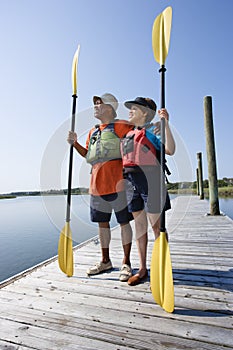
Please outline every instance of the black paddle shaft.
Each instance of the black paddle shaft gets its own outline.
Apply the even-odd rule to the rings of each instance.
[[[69,222],[70,220],[71,202],[71,194],[72,180],[72,176],[73,158],[73,145],[70,145],[69,165],[68,176],[68,180],[67,199],[66,220],[66,222]],[[71,127],[71,131],[74,132],[75,126],[75,121],[76,107],[76,103],[77,95],[75,94],[73,95],[72,96],[73,100],[72,107],[72,114]]]
[[[165,224],[165,210],[164,208],[166,200],[165,183],[165,132],[165,120],[163,117],[161,120],[161,145],[160,162],[161,166],[160,177],[160,209],[161,213],[160,220],[160,232],[165,232],[166,229]],[[161,108],[165,108],[165,75],[166,69],[164,65],[161,65],[159,72],[161,75]]]

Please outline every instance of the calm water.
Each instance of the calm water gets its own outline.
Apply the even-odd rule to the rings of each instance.
[[[220,210],[228,216],[233,220],[233,198],[225,198],[227,199],[220,198],[219,200]]]
[[[48,196],[43,198],[39,197],[19,197],[15,199],[0,200],[0,282],[53,256],[57,255],[57,247],[60,233],[65,223],[66,201],[66,197],[60,196]],[[89,215],[89,195],[83,196],[72,196],[71,229],[74,245],[78,244],[98,234],[97,225],[90,222]],[[116,225],[114,217],[111,222],[111,226]]]
[[[57,246],[60,233],[65,223],[66,197],[60,196],[49,196],[44,198],[38,197],[21,197],[14,199],[0,200],[0,282],[33,266],[56,255],[57,255]],[[89,195],[83,196],[72,196],[71,229],[74,245],[78,244],[98,234],[97,225],[90,222],[89,215]],[[225,199],[219,199],[221,211],[233,219],[233,198]],[[114,215],[111,222],[112,227],[117,224]]]

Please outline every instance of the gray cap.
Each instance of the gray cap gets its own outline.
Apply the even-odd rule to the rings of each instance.
[[[116,97],[109,93],[106,93],[101,96],[93,96],[93,102],[95,103],[97,99],[103,100],[101,101],[105,104],[109,104],[113,107],[114,111],[116,111],[118,107],[118,99],[117,101]]]

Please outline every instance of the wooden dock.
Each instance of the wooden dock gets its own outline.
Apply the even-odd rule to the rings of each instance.
[[[233,221],[224,215],[212,217],[207,215],[209,203],[196,197],[181,196],[172,201],[172,208],[167,215],[167,223],[170,238],[169,242],[172,260],[175,290],[175,311],[171,315],[156,305],[151,295],[149,277],[147,282],[131,288],[127,283],[119,282],[118,277],[123,255],[121,245],[119,228],[112,230],[111,253],[114,270],[110,272],[88,278],[85,269],[100,259],[100,246],[96,238],[75,249],[75,272],[73,278],[68,278],[58,269],[57,258],[0,285],[0,349],[15,350],[37,349],[42,350],[68,350],[72,349],[79,350],[124,350],[128,349],[151,350],[177,349],[181,350],[200,349],[216,350],[223,349],[233,349]],[[134,240],[132,251],[132,266],[136,270],[138,266],[138,259],[136,245]],[[153,245],[153,233],[149,231],[148,269]]]

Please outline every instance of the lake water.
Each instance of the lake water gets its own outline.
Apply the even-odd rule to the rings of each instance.
[[[48,196],[46,197],[19,197],[15,199],[0,200],[0,282],[46,260],[57,255],[57,247],[60,233],[65,223],[66,196]],[[89,215],[89,195],[72,196],[71,229],[74,245],[78,244],[91,238],[98,234],[98,229],[96,224],[90,222]],[[221,211],[233,219],[233,198],[225,199],[219,198]],[[111,228],[117,224],[114,214],[111,221]]]
[[[233,221],[233,198],[219,198],[219,202],[220,210],[225,214],[231,218]]]
[[[35,265],[56,255],[57,255],[57,247],[60,233],[65,223],[66,201],[66,196],[61,196],[31,197],[19,197],[15,199],[0,200],[0,282]],[[71,229],[74,245],[79,244],[98,234],[98,229],[96,224],[90,222],[89,215],[89,195],[83,196],[72,196]],[[112,227],[117,224],[113,215],[111,223]]]

